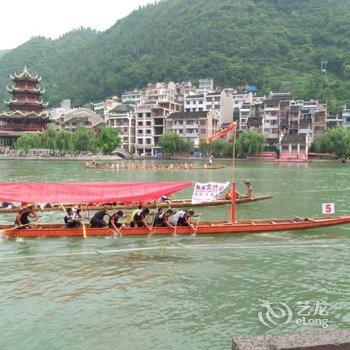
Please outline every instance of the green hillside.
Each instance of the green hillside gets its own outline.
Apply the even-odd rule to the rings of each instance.
[[[0,50],[0,57],[2,57],[5,53],[9,51],[10,50]]]
[[[5,87],[10,73],[21,70],[25,63],[34,72],[42,75],[47,88],[47,97],[54,106],[63,98],[71,98],[75,106],[91,101],[96,101],[112,94],[119,94],[129,88],[141,87],[152,81],[175,80],[191,80],[195,82],[198,77],[213,77],[216,83],[221,86],[250,83],[258,85],[263,91],[276,90],[292,90],[296,97],[328,99],[333,109],[345,101],[350,102],[350,0],[190,0],[168,0],[141,8],[118,22],[107,31],[100,33],[83,29],[68,34],[57,40],[37,38],[30,41],[0,58],[0,86]],[[328,60],[326,77],[320,74],[321,59]]]

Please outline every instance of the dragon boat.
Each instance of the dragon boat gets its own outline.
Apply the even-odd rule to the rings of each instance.
[[[123,226],[117,230],[109,228],[90,228],[88,224],[83,223],[81,228],[67,228],[61,224],[52,224],[34,223],[29,227],[14,227],[10,225],[1,225],[0,229],[3,234],[9,237],[80,237],[121,235],[130,236],[139,236],[190,235],[214,235],[221,234],[228,235],[235,234],[313,229],[350,223],[350,216],[332,216],[316,218],[268,219],[235,221],[235,199],[233,198],[231,204],[231,220],[225,221],[203,221],[197,220],[190,226],[177,226],[155,227],[150,223],[145,227],[133,227]],[[143,202],[157,199],[162,195],[170,195],[192,185],[190,182],[159,182],[137,183],[127,182],[123,183],[107,182],[90,182],[88,183],[0,183],[0,201],[15,201],[35,203],[43,202],[60,203],[71,202],[80,203],[103,202]]]
[[[229,205],[231,204],[231,200],[227,199],[218,199],[211,202],[193,203],[191,199],[170,199],[163,202],[151,201],[153,202],[144,203],[149,209],[162,208],[183,208],[206,207]],[[100,210],[103,206],[108,210],[114,210],[119,209],[132,210],[138,207],[139,203],[113,203],[115,204],[91,205],[84,205],[84,209],[91,211]],[[248,198],[243,196],[237,199],[236,200],[236,204],[241,204],[255,202],[270,199],[273,197],[270,195],[259,195],[259,194]],[[39,207],[39,210],[43,212],[58,211],[62,210],[62,205],[56,204],[48,207],[42,207],[44,208]],[[0,214],[17,213],[22,207],[15,207],[13,208],[0,208]],[[72,203],[64,204],[65,207],[74,206],[73,202]]]

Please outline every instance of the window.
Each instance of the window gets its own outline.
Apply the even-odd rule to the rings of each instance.
[[[220,101],[220,97],[215,97],[214,100],[216,101]]]
[[[151,113],[146,113],[146,118],[151,118]]]
[[[127,132],[128,132],[128,127],[124,127],[123,129],[124,133]]]
[[[203,111],[203,108],[198,108],[198,111]]]
[[[301,144],[299,149],[301,150],[299,151],[305,151],[305,145]]]
[[[183,129],[179,129],[178,132],[179,134],[183,134]]]
[[[282,151],[289,151],[289,145],[282,145]]]
[[[139,138],[138,140],[138,144],[142,145],[143,141],[142,143],[142,139]]]
[[[296,144],[293,144],[292,146],[292,150],[295,151],[297,151],[298,147]]]
[[[206,129],[200,129],[201,134],[206,134]]]
[[[139,126],[143,126],[143,122],[140,122],[139,120],[138,125]]]
[[[151,121],[147,121],[146,124],[146,126],[151,126]]]
[[[203,100],[199,100],[198,102],[199,104],[203,104]]]
[[[186,101],[186,105],[189,105],[191,101],[187,100]]]
[[[151,139],[147,138],[146,140],[146,144],[150,145],[151,143]]]
[[[138,134],[141,135],[143,134],[143,130],[138,130]]]
[[[206,120],[200,120],[200,125],[202,126],[206,125]]]
[[[146,134],[151,134],[151,130],[146,130]]]
[[[142,118],[143,116],[143,114],[142,113],[138,113],[137,116],[138,118]]]

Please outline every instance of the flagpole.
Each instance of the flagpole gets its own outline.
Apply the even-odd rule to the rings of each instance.
[[[236,126],[234,130],[233,143],[233,151],[232,162],[233,160],[232,169],[232,189],[231,208],[231,222],[233,223],[235,222],[236,210],[236,197],[235,199],[236,193],[235,174],[235,157],[236,137]]]

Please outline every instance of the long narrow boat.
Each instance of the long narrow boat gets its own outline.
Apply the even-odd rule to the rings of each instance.
[[[193,227],[185,226],[180,226],[175,228],[169,227],[143,227],[139,228],[129,227],[122,227],[119,232],[108,228],[86,228],[86,235],[96,237],[119,235],[126,236],[146,236],[153,235],[157,236],[176,235],[214,235],[221,234],[228,235],[235,234],[267,232],[281,231],[302,230],[319,228],[331,226],[349,224],[350,222],[350,216],[330,216],[332,217],[314,218],[307,218],[303,219],[299,218],[291,219],[261,220],[239,221],[234,223],[227,221],[223,221],[201,222]],[[8,237],[83,237],[83,228],[65,228],[65,226],[60,224],[42,224],[34,228],[24,229],[17,229],[7,225],[0,226],[0,230]]]
[[[307,218],[255,220],[235,221],[235,200],[231,207],[231,221],[210,221],[196,222],[193,226],[159,227],[154,228],[149,225],[141,228],[123,227],[117,232],[109,228],[91,228],[84,224],[82,228],[67,228],[61,224],[37,224],[32,227],[22,227],[0,226],[1,233],[9,237],[79,237],[121,235],[133,236],[162,235],[187,235],[191,234],[204,235],[249,233],[283,231],[312,229],[330,226],[350,224],[350,216],[332,216],[320,218]],[[44,202],[60,203],[121,202],[142,202],[155,200],[162,195],[170,195],[192,185],[190,182],[124,183],[103,182],[105,183],[92,182],[90,183],[0,183],[0,201],[27,201],[33,203]]]
[[[159,203],[160,202],[152,202],[145,204],[148,208],[152,209],[157,208],[177,208],[200,207],[206,207],[227,205],[231,205],[231,200],[221,199],[216,200],[212,202],[205,202],[193,204],[191,203],[191,199],[173,199],[168,201]],[[272,195],[256,195],[250,198],[242,197],[236,200],[236,203],[239,204],[255,202],[265,200],[272,198]],[[131,209],[129,210],[136,209],[140,203],[129,203],[127,204],[103,205],[109,210],[124,209],[126,210]],[[13,213],[17,212],[21,209],[17,207],[15,208],[0,208],[0,214]],[[41,209],[41,211],[45,212],[54,211],[58,211],[62,210],[62,205],[54,205],[54,206]],[[83,208],[92,211],[101,209],[101,205],[88,205]],[[64,208],[65,207],[73,206],[73,204],[64,204]]]
[[[225,166],[220,164],[213,165],[197,166],[172,166],[174,167],[167,166],[163,166],[145,167],[141,166],[131,167],[119,167],[112,163],[112,164],[106,163],[108,164],[99,164],[101,163],[95,164],[87,163],[83,166],[87,169],[92,170],[122,170],[151,171],[176,171],[199,170],[216,170],[225,168]]]

